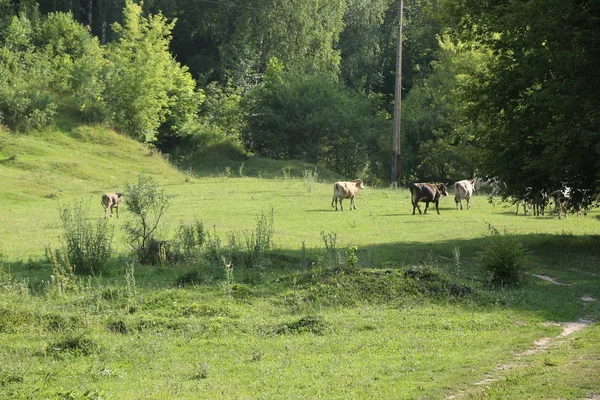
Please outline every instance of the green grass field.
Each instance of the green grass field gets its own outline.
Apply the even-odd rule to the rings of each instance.
[[[368,187],[355,199],[359,210],[336,212],[331,208],[333,173],[321,170],[315,183],[302,176],[307,165],[253,159],[200,177],[175,170],[161,155],[103,128],[78,127],[66,133],[51,131],[30,135],[14,135],[0,131],[0,252],[3,266],[0,287],[0,398],[47,399],[285,399],[441,399],[445,398],[536,399],[579,399],[600,397],[600,233],[600,212],[592,209],[586,217],[561,219],[550,213],[542,217],[515,215],[515,207],[504,203],[491,205],[485,196],[474,197],[472,210],[456,210],[452,196],[441,199],[440,212],[413,216],[408,191]],[[273,257],[255,269],[233,265],[233,276],[228,278],[220,265],[211,266],[200,260],[165,266],[134,265],[122,227],[129,218],[126,195],[119,217],[108,222],[115,227],[114,254],[110,267],[101,277],[78,276],[67,293],[58,291],[44,247],[60,248],[63,231],[57,207],[81,199],[89,203],[89,221],[104,217],[99,196],[106,191],[118,191],[142,174],[152,176],[171,197],[164,237],[171,238],[181,222],[202,221],[206,229],[224,241],[233,234],[243,237],[256,228],[259,217],[273,211]],[[492,228],[522,244],[528,250],[526,283],[518,288],[493,290],[486,286],[478,255],[488,242]],[[178,279],[193,271],[203,278],[201,284],[177,286]],[[565,327],[584,318],[583,329],[562,336]],[[346,268],[351,253],[345,250],[356,245],[357,262]],[[327,247],[333,246],[340,259],[327,262]],[[415,267],[432,275],[410,276]],[[555,284],[533,275],[552,277]]]

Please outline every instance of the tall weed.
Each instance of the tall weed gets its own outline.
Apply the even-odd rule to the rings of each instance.
[[[316,167],[314,171],[306,169],[304,170],[303,177],[304,185],[307,190],[309,193],[313,191],[317,182],[318,178],[318,173],[316,169]]]
[[[528,256],[526,250],[520,242],[515,238],[501,233],[493,226],[489,225],[490,234],[487,237],[483,249],[479,254],[479,260],[483,270],[487,273],[486,280],[491,287],[509,287],[522,285],[524,281],[526,260]]]
[[[114,230],[112,226],[109,227],[106,219],[99,219],[94,223],[87,220],[89,212],[89,201],[86,205],[82,199],[75,200],[72,206],[64,205],[59,205],[59,214],[64,229],[63,244],[68,264],[72,266],[75,272],[82,273],[86,273],[95,276],[101,275],[111,255]]]

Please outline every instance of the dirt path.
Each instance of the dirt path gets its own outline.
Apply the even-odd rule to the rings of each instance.
[[[561,332],[558,336],[552,338],[548,337],[541,338],[534,342],[533,347],[517,355],[514,362],[498,365],[492,372],[488,373],[486,378],[475,383],[474,386],[482,386],[497,381],[503,377],[505,373],[522,365],[519,358],[530,356],[545,351],[551,346],[558,343],[564,338],[577,332],[594,323],[592,319],[580,318],[577,322],[557,323],[550,322],[546,325],[559,326],[563,328]],[[556,285],[565,286],[571,285],[559,282],[550,277],[543,275],[531,275]],[[467,390],[448,396],[447,399],[459,399],[467,394]],[[584,295],[579,299],[587,304],[597,300],[589,295]],[[593,400],[600,400],[600,395],[589,398]]]

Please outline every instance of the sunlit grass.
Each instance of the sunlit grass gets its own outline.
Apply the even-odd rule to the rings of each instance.
[[[3,267],[19,282],[26,278],[32,293],[0,275],[0,391],[10,398],[92,398],[127,399],[267,398],[396,399],[435,398],[457,395],[467,398],[585,398],[599,388],[598,323],[572,336],[541,354],[518,357],[542,337],[556,338],[563,329],[557,324],[599,315],[598,302],[581,302],[584,295],[600,300],[600,223],[596,209],[584,217],[563,219],[517,215],[509,204],[491,205],[483,195],[474,197],[471,210],[456,210],[452,196],[440,200],[440,213],[413,216],[408,191],[368,187],[357,194],[357,211],[335,212],[331,207],[333,176],[322,174],[308,187],[300,172],[305,166],[256,161],[241,175],[237,166],[211,177],[190,176],[173,168],[162,156],[107,129],[80,127],[67,134],[52,131],[29,135],[13,135],[0,131],[0,171],[6,183],[0,186],[0,249]],[[260,214],[273,212],[273,239],[277,252],[300,258],[306,251],[310,264],[290,263],[246,270],[234,264],[233,282],[223,285],[226,276],[219,265],[210,270],[194,264],[171,266],[136,266],[134,286],[123,277],[132,257],[120,226],[129,218],[126,193],[119,218],[109,220],[115,228],[114,257],[105,275],[91,279],[79,277],[72,292],[60,296],[53,288],[43,248],[60,248],[61,226],[57,206],[79,199],[89,200],[89,220],[105,216],[99,200],[102,192],[119,190],[142,174],[151,175],[171,197],[164,239],[170,239],[181,222],[203,221],[205,228],[226,240],[228,234],[255,229]],[[559,286],[529,276],[525,286],[493,291],[484,286],[477,256],[492,228],[517,238],[531,254],[526,267],[530,274],[546,274],[567,285]],[[432,267],[452,283],[472,288],[473,296],[453,296],[433,291],[418,292],[403,272],[413,265]],[[325,252],[324,236],[334,237],[342,258],[348,246],[357,246],[358,269],[333,272],[320,267]],[[184,273],[199,269],[206,279],[205,284],[180,288],[175,284]],[[316,320],[318,329],[290,333],[281,327]],[[512,363],[523,364],[504,373],[495,367]],[[499,379],[485,385],[473,385],[491,375]],[[247,176],[260,169],[263,177]]]

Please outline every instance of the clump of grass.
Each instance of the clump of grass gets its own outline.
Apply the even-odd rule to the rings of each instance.
[[[57,332],[74,331],[83,327],[84,327],[84,322],[80,317],[71,315],[72,316],[66,316],[62,314],[54,313],[50,313],[42,317],[45,323],[46,330],[53,332]]]
[[[489,285],[496,288],[503,287],[512,287],[522,285],[525,279],[527,254],[526,250],[518,240],[505,234],[503,235],[496,229],[490,225],[489,228],[490,233],[487,237],[483,249],[479,254],[479,261],[483,269],[487,273],[486,280]]]
[[[7,308],[2,307],[0,310],[0,333],[16,333],[22,331],[25,327],[29,326],[33,323],[35,319],[35,315],[32,313],[22,309],[14,310]]]
[[[194,366],[194,370],[192,374],[192,379],[199,380],[206,379],[209,377],[209,373],[208,364],[204,363],[199,363]]]
[[[193,286],[197,285],[202,284],[205,280],[198,269],[194,269],[185,273],[178,278],[175,283],[175,287],[180,287]]]
[[[0,367],[0,387],[7,386],[11,384],[18,383],[22,383],[24,379],[24,375],[23,373],[10,370],[6,370],[2,367]]]
[[[85,335],[77,335],[69,334],[58,340],[47,345],[45,352],[57,358],[62,358],[67,354],[75,356],[87,356],[100,352],[100,347],[96,342],[89,338],[85,337]]]
[[[129,333],[129,328],[125,321],[124,322],[122,319],[110,320],[106,323],[106,327],[107,331],[114,333],[118,333],[125,334]]]
[[[323,335],[332,329],[331,325],[326,322],[322,317],[314,315],[308,315],[292,322],[281,324],[274,329],[274,333],[279,335],[284,334],[292,334],[311,333],[317,335]]]

